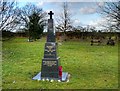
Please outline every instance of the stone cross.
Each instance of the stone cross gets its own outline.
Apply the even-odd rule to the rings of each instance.
[[[52,15],[54,14],[51,10],[48,14],[50,15],[50,19],[52,19]]]
[[[50,15],[50,19],[48,19],[48,29],[47,42],[55,42],[55,38],[54,27],[53,28],[54,24],[52,17],[53,13],[54,14],[51,10],[50,13],[47,13]]]

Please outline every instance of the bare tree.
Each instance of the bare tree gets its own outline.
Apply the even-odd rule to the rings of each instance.
[[[57,24],[56,29],[58,29],[60,31],[64,32],[64,36],[66,33],[66,31],[71,29],[72,28],[72,24],[71,15],[68,5],[68,3],[66,2],[64,2],[62,7],[63,9],[62,13],[61,13],[57,19],[58,26]]]
[[[100,8],[100,13],[106,16],[107,18],[107,22],[108,20],[107,26],[103,25],[109,29],[115,29],[119,31],[120,31],[120,1],[118,2],[105,2],[103,6],[99,6]]]
[[[41,33],[39,35],[43,32],[43,27],[46,25],[46,15],[45,11],[44,13],[42,9],[30,3],[29,2],[26,6],[20,9],[20,13],[19,17],[20,19],[20,23],[21,29],[23,29],[28,33],[29,39],[29,41],[31,37],[36,36],[32,34],[36,34],[37,32]],[[38,29],[34,29],[38,27],[39,27]],[[34,26],[34,28],[32,27],[30,26]],[[41,30],[42,32],[40,32]],[[36,31],[37,30],[39,31]]]
[[[0,29],[1,31],[6,30],[7,32],[7,30],[11,31],[15,29],[17,25],[16,22],[17,24],[17,19],[16,21],[17,17],[17,7],[16,2],[12,1],[13,2],[9,2],[6,0],[4,3],[4,0],[1,0],[0,3]]]

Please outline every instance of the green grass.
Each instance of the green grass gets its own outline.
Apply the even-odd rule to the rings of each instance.
[[[2,70],[1,72],[2,68],[2,41],[0,41],[0,91],[2,88]]]
[[[60,83],[56,81],[52,82],[54,83],[32,80],[32,79],[41,69],[41,64],[43,56],[44,50],[45,39],[44,38],[38,41],[34,42],[27,42],[27,38],[17,38],[15,39],[3,42],[2,55],[3,59],[2,64],[2,88],[5,89],[100,89],[113,89],[118,88],[118,45],[112,46],[90,46],[90,42],[73,41],[69,41],[65,42],[61,45],[58,46],[58,48],[61,64],[63,67],[63,71],[68,72],[69,72],[71,76],[70,78],[70,82],[62,82]]]

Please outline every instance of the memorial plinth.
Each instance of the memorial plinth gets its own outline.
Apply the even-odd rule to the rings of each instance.
[[[45,43],[44,56],[42,60],[41,72],[39,72],[34,78],[33,76],[33,80],[54,80],[67,81],[68,77],[68,73],[66,72],[62,72],[62,66],[60,66],[60,62],[57,52],[57,44],[55,38],[56,40],[53,26],[54,23],[53,22],[52,16],[53,14],[51,10],[50,13],[47,13],[50,15],[50,19],[48,19],[48,29],[47,42]]]

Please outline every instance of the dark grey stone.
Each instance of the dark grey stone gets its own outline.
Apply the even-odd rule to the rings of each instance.
[[[57,55],[57,43],[55,42],[56,40],[55,39],[55,35],[53,25],[53,21],[52,16],[53,14],[51,10],[49,14],[50,15],[50,19],[48,19],[48,32],[47,39],[47,43],[45,43],[44,56],[44,57],[42,60],[41,75],[41,78],[47,78],[45,77],[50,78],[48,77],[52,78],[56,78],[59,79],[59,59]]]
[[[53,19],[48,19],[48,29],[47,42],[55,42],[56,40],[55,39],[55,35],[53,25]]]
[[[50,19],[48,19],[48,29],[47,42],[45,43],[44,56],[42,60],[42,64],[41,71],[38,75],[33,78],[34,79],[39,79],[40,77],[40,80],[45,79],[54,79],[59,80],[63,79],[64,82],[67,78],[68,75],[69,74],[64,72],[62,75],[62,79],[59,75],[59,68],[60,64],[58,55],[57,54],[57,44],[55,39],[55,35],[53,25],[53,21],[52,16],[53,14],[51,10],[49,14],[50,15]],[[37,77],[40,76],[39,78]]]
[[[44,57],[45,58],[57,58],[57,43],[53,42],[48,42],[46,43],[45,44]]]
[[[44,58],[42,61],[41,75],[42,78],[47,77],[55,78],[59,78],[59,72],[58,68],[59,64],[59,59],[57,58]]]
[[[50,15],[50,19],[52,19],[52,15],[54,14],[51,10],[50,13],[47,13]]]

